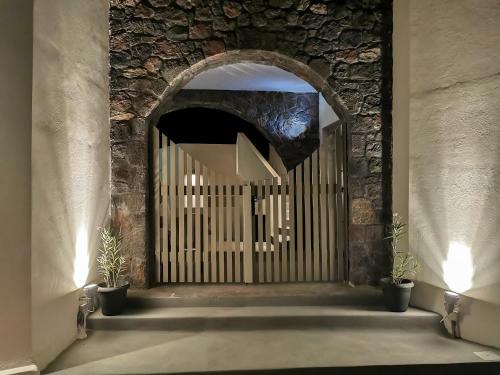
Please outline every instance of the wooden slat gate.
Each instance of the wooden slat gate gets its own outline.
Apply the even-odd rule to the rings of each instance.
[[[269,180],[240,184],[231,184],[228,179],[211,170],[170,141],[155,128],[153,137],[154,163],[154,200],[156,281],[163,283],[231,283],[317,281],[343,280],[345,276],[346,207],[344,189],[346,179],[344,154],[345,150],[340,125],[333,150],[327,150],[326,146],[319,149],[285,176]]]

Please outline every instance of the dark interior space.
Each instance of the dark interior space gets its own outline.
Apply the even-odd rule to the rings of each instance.
[[[175,143],[226,144],[236,144],[237,133],[244,133],[266,159],[269,159],[269,142],[261,132],[252,124],[244,120],[239,117],[224,111],[213,109],[195,107],[174,111],[163,115],[159,120],[158,127],[162,133]]]

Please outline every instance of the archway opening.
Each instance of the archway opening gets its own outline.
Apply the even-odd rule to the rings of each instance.
[[[255,282],[336,281],[346,279],[347,211],[346,127],[320,92],[305,80],[277,66],[244,61],[213,66],[197,73],[178,78],[169,96],[156,112],[157,121],[153,136],[153,176],[159,175],[154,193],[156,238],[155,255],[162,265],[157,275],[157,282],[216,282],[222,283]],[[230,151],[212,167],[213,155],[225,153],[223,145],[235,144],[234,151]],[[275,151],[283,168],[274,168],[271,158]],[[231,160],[235,161],[234,178],[226,171]]]

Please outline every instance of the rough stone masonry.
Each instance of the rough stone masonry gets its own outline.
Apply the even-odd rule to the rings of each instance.
[[[383,240],[385,227],[391,219],[391,149],[392,53],[391,49],[392,27],[392,0],[268,0],[234,1],[212,0],[111,0],[110,18],[111,142],[113,225],[121,226],[125,235],[128,276],[134,286],[150,286],[149,271],[152,267],[148,194],[148,133],[145,121],[159,103],[163,92],[176,77],[191,66],[210,56],[230,51],[253,49],[276,52],[306,64],[322,77],[341,99],[349,112],[348,139],[349,249],[350,281],[357,283],[373,283],[389,270],[390,254],[387,244]]]

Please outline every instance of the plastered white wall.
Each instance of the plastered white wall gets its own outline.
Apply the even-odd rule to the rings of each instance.
[[[326,101],[321,93],[319,93],[319,99],[318,103],[319,109],[319,129],[320,143],[323,144],[323,129],[340,119],[338,117],[331,107]]]
[[[236,174],[236,144],[179,144],[179,147],[192,156],[194,159],[199,161],[209,169],[226,178],[228,182],[235,184],[242,182]]]
[[[500,3],[495,0],[396,0],[394,11],[394,100],[393,105],[394,127],[394,209],[404,210],[406,204],[404,196],[408,192],[409,247],[420,259],[423,267],[417,278],[421,281],[415,289],[413,303],[418,306],[440,311],[442,290],[455,290],[463,293],[471,308],[462,316],[464,328],[462,334],[464,338],[490,345],[500,346],[498,339],[492,339],[488,325],[494,322],[493,316],[500,316],[500,204],[500,126],[500,49],[497,44],[500,39]],[[403,183],[406,179],[404,165],[408,161],[408,191]]]
[[[42,369],[75,339],[79,288],[94,277],[98,227],[103,225],[109,214],[109,122],[108,59],[108,2],[99,0],[74,1],[60,0],[34,0],[33,86],[32,175],[32,338],[33,356]]]
[[[31,191],[31,95],[32,49],[32,1],[2,0],[0,4],[0,81],[2,86],[0,92],[0,250],[0,370],[19,366],[29,362],[31,355],[31,320],[30,235],[31,213],[30,199]]]
[[[269,145],[269,163],[277,173],[281,176],[287,175],[288,172],[280,156],[277,152],[275,148],[270,144]]]
[[[244,181],[254,181],[270,179],[279,177],[278,174],[270,164],[260,153],[247,137],[242,133],[238,133],[236,145],[236,170],[239,177]]]

